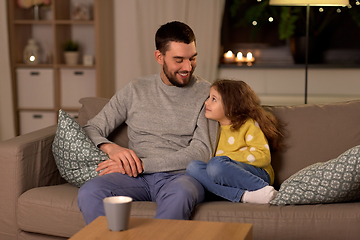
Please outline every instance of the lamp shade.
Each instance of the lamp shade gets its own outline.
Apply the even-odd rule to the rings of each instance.
[[[347,0],[270,0],[269,4],[271,5],[288,6],[308,6],[306,5],[313,6],[345,6],[349,5],[349,1]]]

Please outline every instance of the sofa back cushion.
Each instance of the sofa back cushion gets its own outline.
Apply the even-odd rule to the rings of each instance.
[[[96,97],[87,97],[79,100],[79,101],[82,105],[81,109],[79,110],[78,119],[79,120],[77,120],[81,127],[83,127],[87,122],[89,120],[97,115],[107,103],[108,103],[109,99]],[[125,123],[123,123],[109,135],[108,139],[113,142],[118,144],[119,145],[124,147],[128,147],[128,143],[127,126]]]
[[[285,143],[286,147],[282,152],[272,152],[272,163],[275,173],[275,187],[279,188],[280,184],[293,174],[302,169],[314,163],[327,161],[335,158],[347,150],[355,146],[360,145],[360,100],[346,102],[316,105],[312,104],[293,106],[266,106],[275,116],[278,119],[284,124],[284,133],[286,137]],[[97,114],[109,100],[104,98],[84,98],[80,100],[82,107],[79,112],[78,121],[82,127],[86,122]],[[110,140],[124,147],[128,147],[128,139],[126,129],[126,124],[122,124],[109,136]]]
[[[314,163],[327,161],[335,158],[347,150],[355,146],[360,145],[360,100],[345,102],[338,103],[313,105],[313,104],[293,106],[274,106],[268,107],[272,112],[284,125],[286,139],[285,141],[286,147],[284,151],[280,152],[273,152],[272,157],[272,163],[275,173],[275,187],[277,187],[285,180],[293,174],[302,169]]]

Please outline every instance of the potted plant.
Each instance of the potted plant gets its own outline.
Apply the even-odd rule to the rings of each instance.
[[[79,46],[78,42],[70,40],[68,41],[66,41],[63,45],[64,54],[65,62],[68,65],[74,65],[78,64],[79,54]]]

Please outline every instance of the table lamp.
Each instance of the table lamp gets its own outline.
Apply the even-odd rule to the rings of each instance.
[[[306,30],[305,59],[305,104],[307,104],[308,72],[308,56],[309,34],[309,26],[310,10],[310,6],[344,6],[349,5],[349,1],[347,0],[270,0],[269,4],[271,5],[286,6],[305,6],[307,7],[306,12]]]

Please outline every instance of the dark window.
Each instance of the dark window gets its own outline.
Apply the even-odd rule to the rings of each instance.
[[[285,46],[290,46],[290,39],[301,35],[305,36],[306,26],[306,7],[270,6],[268,0],[226,0],[222,29],[221,44],[224,52],[231,50],[236,54],[237,51],[247,48],[250,49],[258,49],[275,48],[286,49]],[[316,49],[321,51],[322,57],[320,61],[323,63],[330,62],[339,62],[360,63],[360,4],[359,0],[350,0],[351,7],[310,7],[310,29],[309,34],[312,39],[316,39]]]

